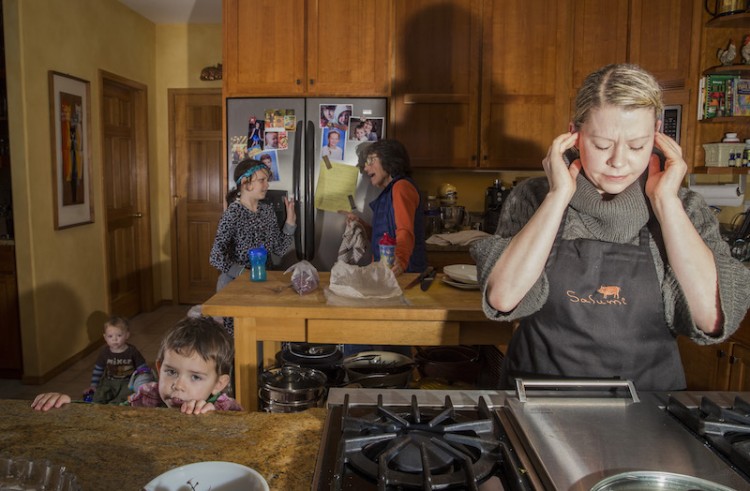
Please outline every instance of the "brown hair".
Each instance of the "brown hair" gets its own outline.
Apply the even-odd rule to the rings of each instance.
[[[157,362],[161,363],[167,350],[173,351],[183,356],[189,356],[195,352],[205,361],[214,361],[218,375],[230,374],[234,356],[233,343],[229,336],[222,326],[211,318],[205,317],[187,317],[180,321],[166,334],[161,343],[157,357]]]
[[[104,323],[104,331],[109,326],[115,327],[126,333],[130,332],[129,323],[126,318],[118,316],[112,316]]]

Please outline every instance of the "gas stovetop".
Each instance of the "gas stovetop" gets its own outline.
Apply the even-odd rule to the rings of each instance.
[[[667,410],[668,394],[637,393],[616,389],[568,391],[449,391],[354,389],[331,389],[328,399],[328,411],[312,489],[325,490],[396,490],[417,489],[538,490],[549,489],[588,490],[606,478],[629,471],[657,471],[698,477],[736,489],[750,489],[750,481],[740,470],[711,448]]]

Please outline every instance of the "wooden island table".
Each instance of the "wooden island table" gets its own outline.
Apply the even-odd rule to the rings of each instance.
[[[250,282],[246,274],[233,281],[202,305],[203,315],[234,317],[235,341],[235,396],[246,410],[258,409],[259,377],[264,367],[263,342],[274,342],[266,347],[272,348],[266,366],[272,365],[275,352],[282,341],[330,344],[370,344],[435,346],[440,345],[485,345],[506,346],[512,333],[512,323],[489,321],[481,310],[481,291],[455,288],[441,281],[443,274],[438,274],[431,288],[424,293],[418,285],[409,289],[403,289],[419,275],[407,272],[398,278],[405,300],[404,304],[384,306],[370,305],[365,301],[358,307],[327,305],[324,289],[329,285],[330,273],[320,272],[320,287],[309,294],[299,295],[290,287],[291,275],[276,271],[270,271],[266,282]]]

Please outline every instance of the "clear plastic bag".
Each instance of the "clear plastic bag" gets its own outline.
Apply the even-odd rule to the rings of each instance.
[[[284,272],[286,273],[292,272],[291,280],[293,289],[299,294],[303,295],[311,292],[318,288],[319,284],[319,276],[315,267],[307,261],[303,260],[293,265]]]

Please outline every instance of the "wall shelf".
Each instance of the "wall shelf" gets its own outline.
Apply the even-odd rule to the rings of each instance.
[[[716,17],[705,23],[705,27],[710,28],[743,28],[750,27],[750,13],[741,13]]]
[[[750,75],[750,65],[746,64],[735,64],[731,65],[720,65],[714,66],[704,70],[703,75],[717,74],[730,75],[734,75],[743,76]]]
[[[692,168],[691,174],[708,175],[745,175],[750,174],[750,167],[713,167],[697,166]]]

